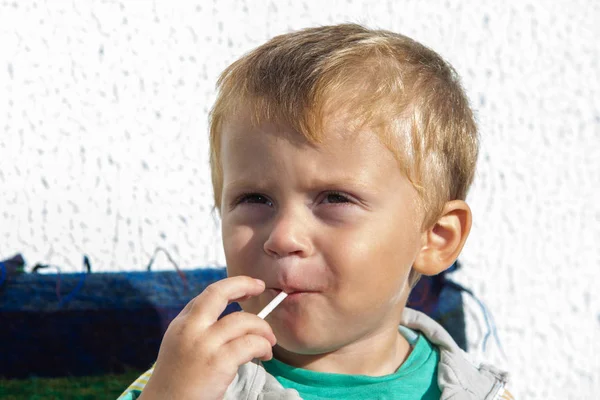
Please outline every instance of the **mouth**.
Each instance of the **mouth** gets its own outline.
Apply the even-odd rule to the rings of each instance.
[[[276,296],[283,291],[284,291],[288,294],[287,298],[294,298],[309,294],[317,293],[316,291],[304,290],[289,289],[283,290],[279,288],[267,288],[267,292],[269,292],[274,297]]]

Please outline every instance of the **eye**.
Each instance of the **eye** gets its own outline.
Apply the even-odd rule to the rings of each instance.
[[[323,200],[323,203],[333,204],[337,204],[350,203],[351,199],[347,196],[341,193],[335,192],[331,192],[326,194]]]
[[[267,197],[261,194],[257,193],[249,193],[243,195],[238,198],[237,204],[264,204],[270,207],[272,207],[273,206],[273,202]]]

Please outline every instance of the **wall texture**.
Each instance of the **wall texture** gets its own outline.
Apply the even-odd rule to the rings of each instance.
[[[469,302],[469,337],[474,357],[485,358],[512,370],[514,394],[523,399],[592,399],[600,393],[600,299],[595,288],[600,282],[600,94],[600,7],[597,1],[323,1],[122,1],[49,1],[0,1],[0,260],[21,251],[29,263],[44,262],[59,265],[65,271],[80,271],[82,253],[90,255],[94,270],[143,270],[157,245],[165,247],[183,268],[223,264],[218,218],[213,214],[207,160],[207,113],[215,96],[214,84],[219,72],[238,56],[276,34],[311,25],[350,21],[400,31],[437,50],[457,68],[477,112],[483,142],[478,174],[469,199],[474,212],[474,230],[462,257],[464,268],[456,279],[475,290],[493,312],[505,357],[496,343],[482,351],[482,316],[474,302]],[[165,259],[158,257],[157,268],[172,268]]]

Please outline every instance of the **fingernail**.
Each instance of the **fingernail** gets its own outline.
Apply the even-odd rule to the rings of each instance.
[[[265,286],[265,282],[259,279],[255,279],[256,282],[260,285],[264,287]]]

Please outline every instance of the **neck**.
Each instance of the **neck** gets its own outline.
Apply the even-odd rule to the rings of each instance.
[[[374,376],[383,376],[395,373],[409,355],[411,349],[409,344],[406,340],[398,331],[397,326],[378,332],[372,333],[350,344],[328,353],[313,355],[299,354],[290,352],[278,346],[273,350],[277,359],[289,365],[317,372],[323,372],[343,374]]]

